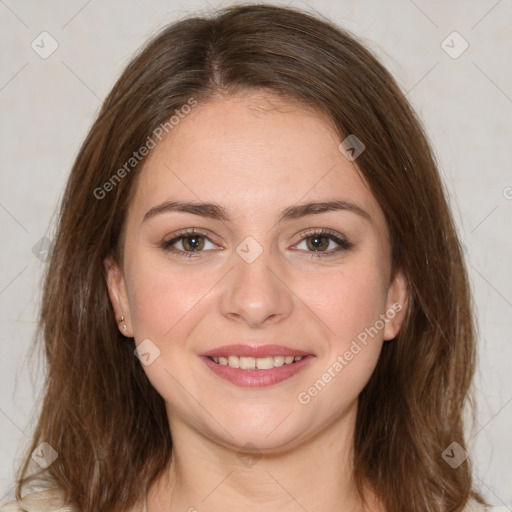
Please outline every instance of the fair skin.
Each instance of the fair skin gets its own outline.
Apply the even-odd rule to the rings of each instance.
[[[149,512],[164,510],[308,512],[363,511],[352,477],[350,451],[354,433],[358,396],[375,368],[383,341],[393,339],[400,329],[407,303],[406,280],[400,271],[392,277],[389,232],[380,207],[354,166],[337,148],[341,141],[327,121],[319,114],[266,93],[221,96],[196,106],[148,156],[126,217],[123,265],[106,260],[110,296],[117,318],[124,317],[127,337],[133,336],[137,345],[148,338],[161,354],[143,371],[166,402],[174,453],[168,471],[151,487],[147,500]],[[248,388],[226,381],[210,370],[198,355],[221,345],[249,342],[255,345],[271,343],[291,347],[313,355],[306,367],[286,380],[269,386]],[[231,215],[228,221],[188,213],[165,210],[143,219],[149,210],[170,200],[217,203]],[[395,304],[404,305],[352,359],[338,373],[331,370],[339,354],[345,354],[359,334],[371,326]],[[348,209],[311,214],[276,222],[283,209],[300,204],[335,200],[349,202],[364,212]],[[174,239],[179,229],[198,228],[202,248],[189,259],[179,255],[193,251],[191,237],[172,243],[177,254],[163,248],[161,243]],[[313,228],[327,228],[353,245],[335,253],[340,244],[328,238],[316,239],[320,248],[315,254],[312,235],[304,233]],[[250,264],[235,250],[249,236],[263,249]],[[307,404],[297,400],[330,368],[331,379]],[[256,446],[257,457],[250,460],[246,443]],[[369,494],[372,510],[382,510],[381,505]]]

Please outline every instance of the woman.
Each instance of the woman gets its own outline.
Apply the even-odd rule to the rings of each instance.
[[[473,487],[461,421],[475,365],[475,343],[467,277],[456,232],[433,156],[420,124],[392,77],[369,51],[350,34],[322,20],[290,8],[256,5],[225,9],[212,18],[188,18],[164,29],[129,65],[109,95],[76,160],[64,196],[54,251],[45,281],[41,323],[48,365],[45,399],[30,451],[19,475],[16,503],[7,504],[2,510],[158,511],[162,510],[353,511],[485,511],[485,502]]]

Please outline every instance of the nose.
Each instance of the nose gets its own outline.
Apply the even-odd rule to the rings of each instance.
[[[229,319],[244,323],[253,328],[261,327],[281,322],[290,315],[294,308],[293,294],[286,271],[276,255],[271,253],[270,249],[265,248],[254,260],[245,257],[243,252],[233,254],[233,269],[228,275],[224,283],[224,288],[221,298],[220,306],[222,314]]]

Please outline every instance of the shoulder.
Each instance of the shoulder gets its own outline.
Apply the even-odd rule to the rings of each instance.
[[[52,488],[29,493],[20,501],[11,501],[4,504],[0,505],[0,512],[78,512],[77,508],[70,505],[65,505],[65,501],[62,492],[57,488]]]

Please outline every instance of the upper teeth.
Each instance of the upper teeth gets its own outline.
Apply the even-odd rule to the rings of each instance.
[[[227,365],[233,368],[237,368],[249,370],[254,369],[269,369],[282,366],[285,364],[290,364],[294,362],[299,361],[304,357],[302,356],[274,356],[258,358],[233,356],[224,357],[212,357],[215,362],[223,365]]]

